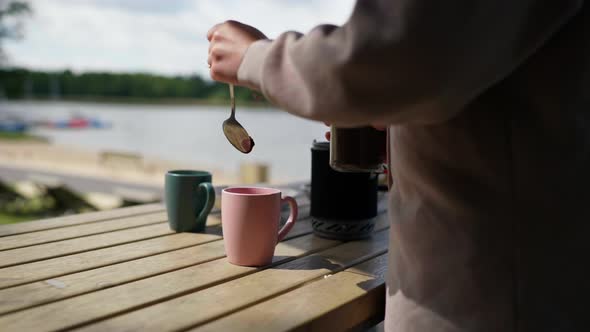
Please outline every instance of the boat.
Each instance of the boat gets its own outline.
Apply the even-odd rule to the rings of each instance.
[[[101,120],[96,118],[92,118],[83,116],[74,116],[70,118],[65,120],[52,121],[48,122],[48,126],[52,128],[61,129],[102,129],[110,127],[110,123]]]
[[[0,132],[9,133],[23,133],[27,131],[30,127],[28,123],[23,120],[16,118],[8,118],[4,119],[0,119]]]

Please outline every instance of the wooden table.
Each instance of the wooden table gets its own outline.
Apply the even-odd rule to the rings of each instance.
[[[215,211],[209,216],[206,234],[174,233],[168,227],[165,209],[160,203],[9,225],[0,226],[0,331],[29,331],[62,330],[108,331],[134,330],[261,331],[305,330],[336,331],[367,326],[384,319],[384,278],[388,237],[386,216],[381,212],[374,236],[369,240],[344,243],[313,236],[309,219],[309,201],[303,196],[298,198],[301,217],[285,240],[276,247],[273,265],[263,268],[239,267],[228,263],[224,254],[219,211]]]

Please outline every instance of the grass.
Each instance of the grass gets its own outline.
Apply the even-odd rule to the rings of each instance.
[[[9,141],[40,141],[38,142],[44,141],[44,139],[39,137],[34,136],[24,133],[4,132],[0,131],[0,140]]]
[[[29,135],[28,135],[24,133],[8,132],[4,132],[0,131],[0,139],[9,140],[21,140],[29,138]]]
[[[1,213],[0,214],[0,225],[3,224],[9,224],[32,220],[36,218],[32,216],[17,216]]]
[[[50,197],[36,197],[29,199],[17,199],[7,202],[3,202],[0,212],[0,224],[10,224],[33,220],[35,220],[47,218],[48,213],[54,205],[54,200]]]

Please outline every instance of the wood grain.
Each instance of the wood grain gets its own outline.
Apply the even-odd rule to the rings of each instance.
[[[16,287],[0,290],[0,314],[55,301],[77,295],[115,286],[129,282],[213,260],[225,257],[223,241],[214,241],[202,245],[190,247],[140,259],[67,275]]]
[[[216,331],[346,331],[376,323],[383,319],[385,304],[385,291],[384,282],[388,255],[384,254],[348,270],[308,284],[285,294],[237,312],[228,316],[191,330],[201,332]]]
[[[324,276],[333,274],[327,281],[341,274],[365,277],[359,284],[370,296],[353,297],[357,294],[351,291],[350,302],[367,309],[374,301],[377,288],[382,286],[368,267],[363,270],[339,272],[352,266],[358,268],[367,265],[362,263],[386,252],[388,231],[378,232],[371,240],[343,243],[312,236],[310,220],[299,220],[286,241],[277,246],[272,267],[265,269],[230,265],[224,257],[219,216],[211,216],[207,234],[173,233],[168,228],[163,210],[159,210],[164,221],[151,223],[142,218],[158,214],[149,212],[123,217],[129,226],[118,225],[113,219],[80,222],[73,225],[50,226],[42,224],[22,233],[15,229],[2,239],[21,237],[23,243],[13,240],[0,244],[0,280],[0,330],[49,330],[78,328],[90,330],[163,330],[199,327],[207,328],[211,324],[232,317],[234,313],[258,306],[322,282]],[[341,312],[348,315],[340,326],[355,326],[375,317],[375,310],[368,309],[356,314],[350,308]],[[328,305],[331,309],[316,317],[302,319],[297,327],[327,326],[335,309]],[[382,215],[376,228],[382,230],[388,226],[387,217]],[[347,277],[338,286],[350,288],[352,277]],[[309,214],[309,206],[304,202],[302,217]],[[14,262],[7,253],[17,254]],[[339,307],[348,307],[347,302]]]
[[[3,251],[0,252],[0,267],[4,267],[56,257],[68,255],[101,248],[167,235],[173,233],[169,228],[167,223],[158,224],[145,226],[113,232],[95,235],[28,247]]]
[[[214,241],[200,245],[112,265],[72,274],[65,275],[37,282],[0,290],[0,314],[55,301],[69,297],[118,285],[213,260],[225,257],[223,241]],[[286,240],[311,232],[311,223],[307,220],[303,220],[287,235]],[[212,238],[199,234],[193,234],[190,244],[197,244],[199,240],[208,240]],[[48,269],[42,269],[45,273]]]
[[[4,250],[24,247],[80,237],[97,234],[158,223],[163,223],[167,221],[167,216],[165,212],[155,212],[142,215],[103,221],[78,225],[74,227],[66,227],[46,230],[22,234],[3,238],[0,242],[0,251]]]
[[[0,288],[4,288],[23,284],[31,282],[91,269],[170,251],[220,239],[220,236],[207,234],[178,233],[172,235],[155,238],[97,250],[20,265],[0,269]]]
[[[103,211],[92,212],[67,216],[5,225],[0,225],[0,237],[15,235],[43,230],[67,227],[83,224],[139,215],[149,213],[165,211],[165,206],[160,203],[155,203]],[[304,183],[298,183],[291,185],[289,184],[276,186],[282,190],[287,190],[287,194],[297,194],[295,197],[301,208],[309,209],[309,197],[299,192]],[[216,198],[217,203],[221,201],[219,194]],[[222,187],[217,187],[216,191],[221,192]],[[213,213],[218,212],[218,209],[214,209]]]
[[[85,330],[98,331],[116,330],[121,331],[164,331],[185,329],[196,325],[203,324],[291,290],[305,283],[346,268],[384,253],[387,248],[388,231],[384,230],[378,233],[370,240],[365,241],[349,242],[330,249],[237,279],[233,280],[183,296],[88,326]],[[222,263],[229,268],[229,264],[224,261],[215,261]],[[219,274],[216,279],[223,279],[223,274]],[[71,314],[80,316],[77,312]],[[87,309],[83,312],[91,311]]]
[[[181,295],[234,278],[256,272],[257,268],[236,266],[228,263],[226,259],[220,259],[115,287],[44,305],[6,315],[0,316],[0,324],[6,331],[41,330],[53,330],[67,328],[132,309],[144,306]],[[325,248],[337,245],[338,242],[319,238],[309,235],[281,243],[277,247],[276,262],[281,262]]]
[[[180,233],[96,250],[19,265],[4,268],[0,268],[0,289],[24,284],[100,267],[127,261],[200,244],[221,239],[220,219],[214,216],[209,216],[207,234]],[[312,232],[310,220],[299,220],[287,236],[286,240]]]
[[[55,218],[4,225],[0,225],[0,237],[8,236],[49,229],[73,226],[88,223],[99,222],[101,221],[138,215],[149,213],[165,211],[165,207],[161,204],[157,203],[112,210],[86,213],[74,215]]]
[[[0,243],[0,251],[19,248],[85,236],[109,232],[118,230],[168,221],[166,211],[162,211],[163,207],[158,204],[149,204],[143,206],[141,209],[137,208],[133,210],[123,209],[126,213],[135,212],[134,216],[116,218],[108,220],[104,220],[89,222],[79,222],[91,217],[84,214],[77,215],[75,219],[68,217],[68,227],[59,227],[31,232],[26,232],[5,237]],[[34,225],[41,226],[51,222],[53,226],[60,224],[56,219],[51,219],[47,220],[35,221],[25,223],[21,223],[19,229],[27,229]],[[302,219],[309,216],[309,204],[306,204],[307,199],[299,196],[298,201],[300,208],[300,218]],[[148,211],[155,208],[153,206],[159,207],[157,211],[144,213],[137,215],[136,211]],[[289,211],[287,209],[283,212],[285,221],[288,216]],[[210,215],[219,217],[219,213],[215,212]],[[0,226],[0,233],[4,229]],[[16,231],[14,227],[12,231]]]

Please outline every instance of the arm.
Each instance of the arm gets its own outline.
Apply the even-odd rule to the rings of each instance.
[[[261,90],[275,104],[293,114],[342,126],[406,123],[435,123],[450,118],[475,97],[490,86],[505,77],[546,41],[581,6],[582,0],[548,0],[496,1],[472,0],[440,1],[412,0],[358,0],[351,18],[341,27],[324,25],[316,28],[306,35],[293,32],[284,33],[275,40],[259,40],[250,45],[242,58],[236,80],[241,84]]]

